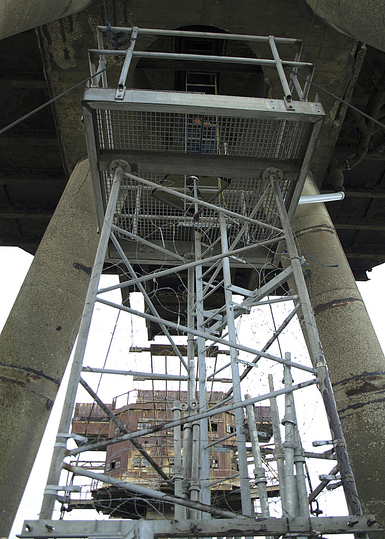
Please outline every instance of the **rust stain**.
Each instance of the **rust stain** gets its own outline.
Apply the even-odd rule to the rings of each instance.
[[[14,369],[14,371],[19,372],[21,377],[25,377],[27,381],[39,381],[43,379],[52,382],[58,386],[60,384],[60,380],[55,379],[45,374],[41,371],[37,371],[29,367],[24,367],[11,364],[8,364],[0,362],[0,366],[6,369]],[[14,378],[10,378],[11,381]]]
[[[385,380],[384,376],[369,376],[367,377],[362,377],[357,380],[356,386],[346,390],[346,395],[349,396],[372,392],[373,391],[381,391],[385,390]]]
[[[0,380],[4,382],[5,383],[13,384],[21,386],[25,386],[26,384],[26,382],[12,378],[11,378],[4,376],[0,376]]]
[[[331,300],[331,301],[326,303],[317,305],[314,309],[314,313],[315,315],[319,314],[324,311],[335,307],[338,306],[345,306],[348,304],[353,303],[358,301],[359,302],[363,303],[363,300],[359,298],[349,297],[348,298],[344,298]]]

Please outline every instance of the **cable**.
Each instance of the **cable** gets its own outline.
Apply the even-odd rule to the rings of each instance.
[[[36,113],[42,110],[55,102],[66,95],[73,90],[95,78],[96,75],[91,75],[85,79],[66,90],[57,96],[49,100],[12,123],[5,127],[0,130],[0,135],[1,135],[30,117]],[[117,64],[123,61],[125,57],[120,58],[112,64],[103,69],[98,72],[98,75],[106,71]]]
[[[382,123],[346,101],[312,81],[310,81],[305,77],[285,66],[283,67],[292,74],[301,78],[306,81],[313,86],[323,92],[332,97],[343,104],[360,114],[367,119],[373,122],[381,127],[381,129],[385,129],[385,124]]]
[[[339,267],[339,265],[338,264],[328,265],[324,264],[321,262],[315,257],[309,254],[303,252],[297,249],[299,254],[303,255],[303,256],[312,258],[313,259],[320,265],[324,267],[331,268]],[[287,249],[284,249],[284,253],[288,253]]]
[[[312,30],[314,22],[317,12],[319,1],[320,0],[317,0],[317,2],[314,10],[312,19],[311,24],[309,29],[308,34],[304,48],[304,49],[301,55],[301,58],[304,58],[309,40]]]

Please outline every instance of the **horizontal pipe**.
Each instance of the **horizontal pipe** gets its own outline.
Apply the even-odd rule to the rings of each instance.
[[[345,199],[345,191],[340,191],[336,193],[330,193],[314,195],[305,196],[301,196],[297,205],[301,205],[317,203],[323,203],[331,201],[337,201]]]
[[[241,34],[231,34],[207,32],[188,31],[180,30],[171,30],[157,29],[139,28],[139,35],[144,34],[146,35],[178,37],[190,37],[212,39],[217,39],[233,41],[263,42],[268,43],[269,37],[265,36],[260,36]],[[293,38],[274,37],[276,43],[297,45],[302,44],[302,40]],[[111,27],[112,30],[130,33],[133,28],[131,27]],[[97,29],[105,33],[107,32],[107,26],[98,26]]]
[[[108,374],[128,376],[134,376],[139,378],[143,378],[157,380],[166,380],[187,381],[189,378],[186,376],[180,375],[176,375],[153,373],[149,373],[134,371],[130,371],[107,369],[95,368],[87,366],[82,368],[82,372],[97,373]]]

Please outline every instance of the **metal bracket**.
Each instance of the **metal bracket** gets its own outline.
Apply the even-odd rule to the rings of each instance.
[[[114,174],[116,168],[121,167],[123,168],[124,172],[129,172],[131,171],[131,167],[126,160],[118,159],[110,162],[109,166],[109,170],[111,174]]]

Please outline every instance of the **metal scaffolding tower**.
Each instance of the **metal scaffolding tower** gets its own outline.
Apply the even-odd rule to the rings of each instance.
[[[66,397],[39,521],[26,521],[21,537],[151,538],[156,537],[305,537],[339,533],[363,534],[377,529],[374,517],[362,514],[304,276],[305,259],[297,252],[290,222],[297,206],[324,116],[321,104],[307,101],[314,66],[300,61],[300,41],[292,39],[179,31],[98,28],[98,50],[89,51],[92,81],[83,98],[84,125],[101,229],[100,240],[81,323]],[[93,310],[98,303],[146,320],[150,337],[162,334],[169,361],[152,363],[148,370],[135,371],[124,365],[118,370],[83,365]],[[164,383],[169,408],[162,421],[129,425],[85,380],[99,373],[134,376],[136,390],[147,380]],[[51,520],[55,503],[69,505],[78,488],[72,484],[74,477],[87,478],[150,506],[159,517],[95,521]],[[125,443],[131,443],[159,479],[157,489],[120,478],[111,467],[100,473],[72,462],[76,456]],[[309,400],[308,386],[318,387],[330,426],[329,450],[318,455],[303,451],[294,402],[303,391]],[[199,93],[203,86],[217,87],[215,76],[230,67],[232,71],[273,70],[270,79],[278,81],[284,98],[235,96]],[[289,306],[286,318],[262,347],[256,347],[253,341],[239,342],[236,321],[255,307],[281,302]],[[114,426],[107,437],[80,437],[71,433],[71,421],[79,382]],[[255,419],[255,403],[270,403],[274,444],[270,466],[276,470],[281,513],[271,516],[268,477]],[[133,89],[133,73],[143,60],[146,68],[157,62],[162,69],[187,73],[188,91]],[[208,53],[176,52],[170,44],[179,39],[209,42],[243,43],[269,51],[270,57],[218,55]],[[308,348],[310,363],[292,353],[274,354],[269,349],[298,315]],[[349,515],[323,517],[312,507],[318,496],[329,485],[343,487]],[[173,432],[173,465],[167,465],[146,447],[145,441],[156,433]],[[309,488],[306,457],[334,459],[331,473],[321,477],[317,488]],[[159,283],[180,283],[179,307],[168,311],[153,290]],[[228,440],[232,439],[236,466],[217,479],[213,450],[229,451]],[[103,289],[98,285],[103,268],[119,265],[120,283]],[[220,438],[213,436],[213,420],[231,412],[235,426]],[[217,504],[213,492],[229,481],[239,503]],[[130,42],[126,51],[106,49],[103,41],[111,31]],[[134,290],[144,295],[144,310],[132,309],[127,297]],[[265,385],[258,387],[253,376],[258,365],[266,372]],[[294,60],[281,60],[277,50],[295,48]],[[112,88],[107,80],[122,58],[123,66]],[[121,291],[124,302],[116,303],[105,297],[113,289]],[[309,73],[302,87],[296,75],[298,70]],[[79,444],[71,450],[66,447],[71,436]],[[267,365],[276,365],[274,382]],[[217,391],[220,397],[211,402],[210,395]],[[167,44],[162,52],[152,44]],[[64,486],[63,469],[69,474]],[[88,486],[90,495],[97,487]]]

